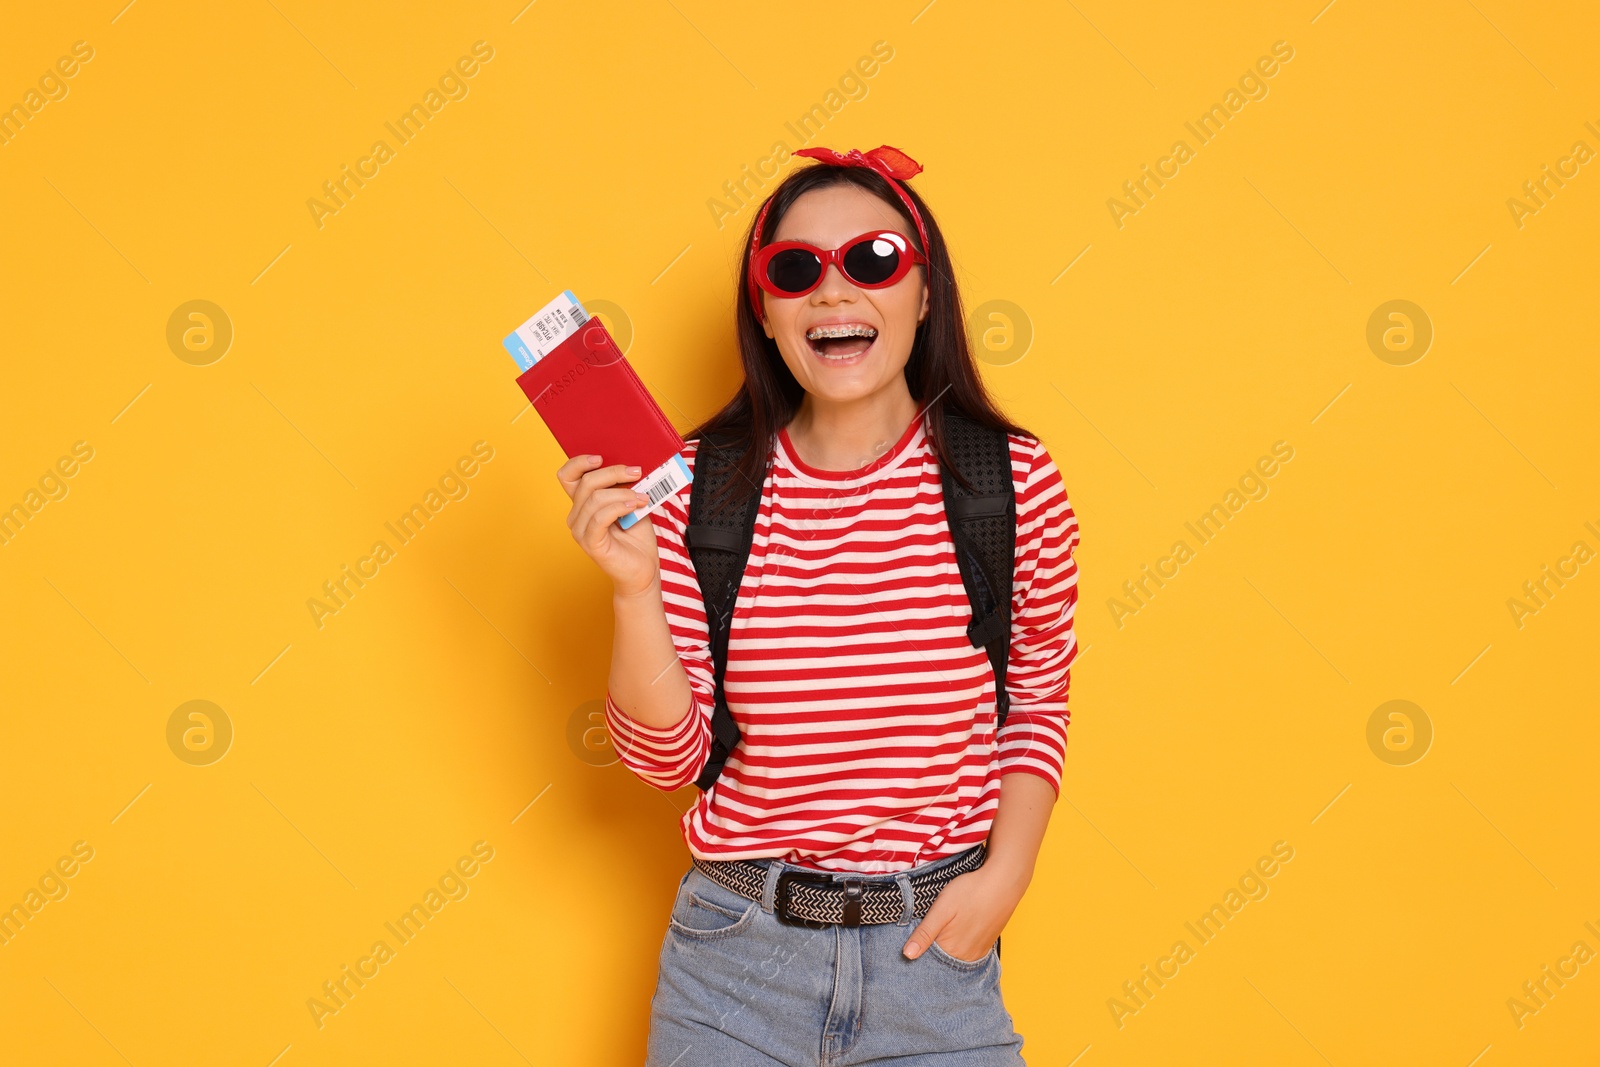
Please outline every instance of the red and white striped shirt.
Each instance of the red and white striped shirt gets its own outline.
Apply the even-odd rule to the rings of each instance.
[[[1006,722],[996,744],[994,676],[984,649],[972,647],[965,632],[972,615],[947,524],[938,462],[919,417],[886,453],[854,472],[820,470],[799,460],[785,430],[778,435],[731,624],[724,693],[742,736],[715,784],[683,816],[682,829],[691,854],[710,859],[776,857],[801,866],[868,873],[894,872],[962,851],[986,839],[999,801],[1002,773],[1035,773],[1059,792],[1066,741],[1070,668],[1078,653],[1074,630],[1078,526],[1058,469],[1036,437],[1010,434],[1017,517]],[[622,763],[651,786],[670,792],[694,782],[709,758],[714,681],[703,599],[684,540],[689,495],[681,492],[652,516],[659,552],[663,599],[672,638],[691,685],[693,706],[677,726],[657,730],[624,713],[606,694],[606,718]],[[690,441],[683,456],[692,469],[697,442]]]

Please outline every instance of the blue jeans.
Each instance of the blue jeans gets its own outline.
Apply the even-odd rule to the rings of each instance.
[[[757,861],[768,867],[762,901],[752,901],[711,880],[692,865],[681,881],[662,946],[658,981],[652,1002],[646,1067],[842,1067],[872,1063],[897,1067],[1018,1067],[1022,1042],[1002,1001],[997,943],[977,961],[950,956],[934,941],[913,961],[900,951],[922,917],[912,914],[908,874],[952,864],[958,857],[950,855],[900,873],[860,876],[900,884],[906,906],[898,924],[795,926],[780,922],[773,910],[777,877],[785,870],[812,870],[774,859]]]

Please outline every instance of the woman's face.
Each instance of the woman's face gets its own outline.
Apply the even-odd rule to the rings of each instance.
[[[767,336],[774,339],[789,370],[810,395],[832,401],[849,401],[875,393],[901,376],[910,354],[916,329],[929,312],[929,295],[923,266],[917,265],[891,287],[860,290],[831,264],[817,288],[803,297],[781,298],[761,290]],[[853,184],[843,183],[811,190],[795,200],[768,241],[802,240],[824,249],[832,249],[865,232],[882,229],[904,232],[907,226],[899,212],[877,196]],[[824,326],[860,325],[876,335],[823,340],[815,334]]]

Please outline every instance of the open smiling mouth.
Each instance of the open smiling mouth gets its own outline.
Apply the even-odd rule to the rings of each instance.
[[[844,324],[820,325],[807,330],[805,335],[814,353],[825,360],[838,361],[850,360],[865,354],[877,338],[877,330],[861,322]]]

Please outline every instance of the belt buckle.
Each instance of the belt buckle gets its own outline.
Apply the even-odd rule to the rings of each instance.
[[[790,887],[796,883],[829,887],[838,884],[830,873],[790,870],[780,874],[775,887],[774,914],[779,921],[787,925],[815,928],[833,925],[820,920],[808,920],[797,916],[793,916],[787,911],[790,900]],[[842,923],[842,925],[858,925],[855,923]],[[846,911],[851,910],[847,904]]]

